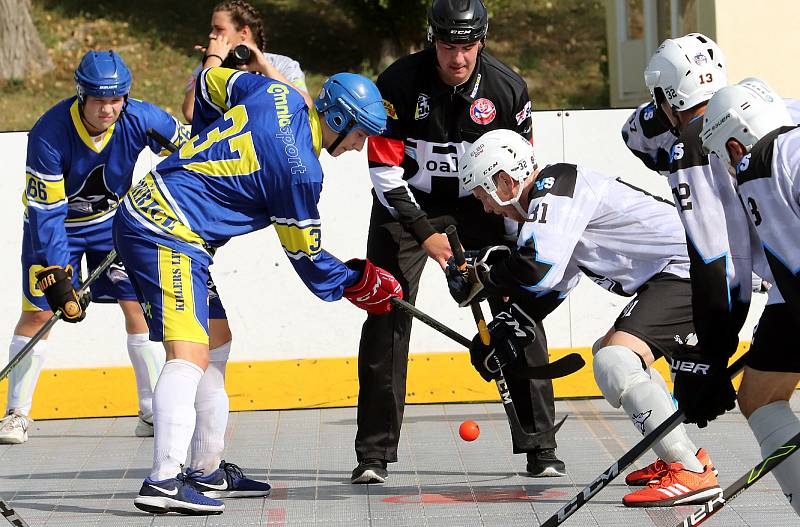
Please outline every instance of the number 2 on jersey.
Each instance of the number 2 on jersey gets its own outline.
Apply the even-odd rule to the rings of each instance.
[[[679,183],[677,186],[672,188],[672,192],[681,211],[692,210],[692,202],[690,201],[691,193],[689,185],[686,183]]]
[[[230,152],[239,156],[228,159],[219,159],[195,162],[186,164],[185,168],[193,171],[211,176],[238,176],[249,175],[261,168],[256,153],[251,132],[241,133],[249,120],[246,108],[242,105],[237,105],[226,112],[223,116],[226,122],[231,122],[230,126],[222,130],[222,126],[213,129],[206,134],[206,139],[198,144],[200,136],[196,136],[182,146],[179,151],[181,159],[190,159],[196,155],[209,149],[217,143],[227,139]]]

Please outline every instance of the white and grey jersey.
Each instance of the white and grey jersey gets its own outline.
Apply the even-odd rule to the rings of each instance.
[[[635,110],[622,127],[621,133],[623,140],[632,153],[637,157],[650,169],[667,175],[669,170],[669,153],[676,139],[667,117],[660,108],[655,107],[653,101],[641,105]]]
[[[751,222],[757,233],[759,244],[762,248],[778,290],[795,311],[800,313],[800,219],[800,127],[781,127],[763,137],[741,161],[737,168],[738,190]]]
[[[304,73],[301,68],[299,62],[287,56],[261,51],[265,57],[292,85],[305,91],[308,91]],[[202,63],[193,70],[185,88],[185,92],[188,92],[194,88],[197,77],[202,70]]]
[[[671,149],[669,182],[678,211],[686,233],[690,255],[694,257],[693,278],[696,273],[707,293],[748,304],[751,298],[753,265],[752,258],[752,234],[750,226],[737,194],[734,183],[726,167],[718,157],[706,155],[703,151],[699,133],[702,126],[702,117],[697,117],[687,125]]]
[[[623,296],[633,296],[647,280],[660,273],[670,273],[682,278],[689,277],[689,262],[683,230],[672,203],[635,187],[619,179],[579,166],[564,163],[546,166],[538,176],[530,195],[529,218],[521,227],[516,252],[505,262],[492,267],[489,278],[492,285],[508,288],[511,283],[539,296],[555,290],[563,293],[577,283],[576,275],[581,273],[605,289]]]

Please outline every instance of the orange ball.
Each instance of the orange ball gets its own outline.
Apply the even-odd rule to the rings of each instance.
[[[475,440],[479,437],[480,433],[480,428],[478,424],[474,421],[469,420],[462,423],[459,428],[459,434],[461,438],[465,441],[470,442]]]

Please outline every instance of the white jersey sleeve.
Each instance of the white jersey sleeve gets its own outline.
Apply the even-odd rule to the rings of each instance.
[[[739,191],[750,221],[755,228],[762,248],[777,288],[785,300],[794,307],[796,312],[800,313],[800,236],[800,168],[800,127],[783,127],[768,134],[756,144],[748,155],[743,158],[737,168],[737,179]]]
[[[669,167],[669,153],[672,145],[677,138],[672,132],[667,118],[660,109],[656,108],[652,101],[639,106],[624,124],[621,131],[623,140],[631,152],[643,162],[648,168],[666,175]]]
[[[724,164],[715,156],[708,156],[703,152],[700,136],[702,118],[697,117],[686,126],[672,148],[669,180],[676,206],[685,230],[691,263],[692,297],[694,320],[701,348],[714,356],[731,356],[738,346],[738,333],[745,321],[752,293],[753,253],[754,233],[736,191],[734,181]]]
[[[648,280],[662,271],[687,279],[689,264],[683,232],[672,203],[643,191],[616,178],[574,165],[556,164],[544,168],[538,176],[530,195],[529,218],[521,228],[515,255],[509,260],[512,264],[492,267],[490,282],[508,284],[516,280],[517,286],[539,295],[553,291],[566,292],[577,284],[576,275],[583,274],[602,287],[619,295],[631,296]]]

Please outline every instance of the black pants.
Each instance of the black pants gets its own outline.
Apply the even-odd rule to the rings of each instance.
[[[396,463],[405,399],[410,334],[412,318],[403,311],[396,309],[386,315],[369,315],[363,326],[359,350],[358,371],[360,385],[355,449],[358,460],[374,458]],[[374,264],[391,272],[402,285],[405,299],[414,304],[421,275],[428,258],[421,246],[393,219],[382,205],[374,201],[368,236],[367,256]],[[503,244],[505,231],[501,217],[484,213],[478,201],[470,198],[462,200],[465,204],[458,210],[435,216],[429,214],[429,221],[441,233],[450,223],[458,227],[461,241],[466,249],[478,249],[486,246]],[[552,382],[548,380],[527,380],[508,377],[509,388],[522,424],[530,432],[550,429],[553,425],[555,412]],[[545,339],[537,339],[536,344],[528,347],[525,360],[530,365],[541,365],[548,361]],[[492,302],[493,312],[497,309],[499,302]],[[514,445],[514,453],[522,452]],[[453,302],[449,297],[444,302]],[[556,446],[552,437],[552,448]]]

